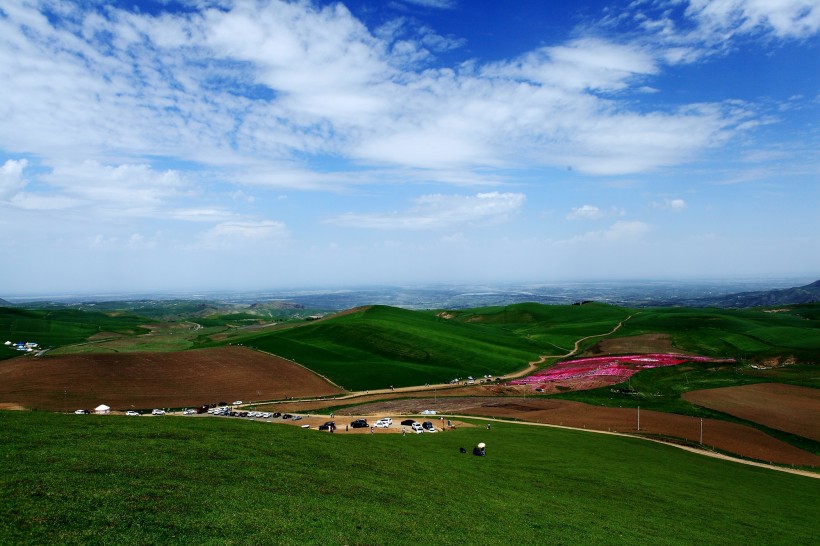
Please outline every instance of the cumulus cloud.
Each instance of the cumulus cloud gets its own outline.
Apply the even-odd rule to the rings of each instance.
[[[566,215],[566,219],[573,220],[583,219],[592,220],[599,219],[604,216],[604,212],[599,207],[591,205],[584,205],[580,207],[573,208],[571,212]]]
[[[679,198],[675,198],[671,199],[667,198],[661,203],[656,203],[654,206],[661,209],[670,210],[674,212],[679,212],[685,210],[688,206],[685,200]]]
[[[357,168],[339,176],[268,177],[267,184],[343,186],[375,169],[463,171],[478,179],[489,169],[570,166],[584,173],[607,175],[643,172],[684,161],[738,130],[734,114],[718,106],[639,111],[610,94],[628,89],[645,92],[648,79],[661,73],[661,59],[651,47],[597,38],[581,38],[528,52],[515,59],[485,64],[472,62],[453,67],[432,66],[436,51],[457,46],[457,42],[417,28],[411,34],[401,23],[371,31],[340,3],[319,7],[312,3],[275,0],[265,4],[237,3],[230,7],[156,16],[114,8],[96,13],[76,4],[65,19],[49,19],[35,6],[11,3],[0,20],[0,78],[13,84],[0,88],[0,119],[6,131],[0,131],[0,148],[36,153],[57,163],[85,157],[104,164],[137,163],[144,157],[172,157],[216,168],[229,180],[241,180],[248,165],[261,172],[317,171],[310,158],[331,156],[356,163]],[[427,0],[427,4],[447,8],[451,2]]]
[[[472,196],[435,194],[422,196],[416,199],[412,207],[403,212],[366,214],[348,213],[328,220],[329,223],[349,227],[386,230],[415,230],[446,229],[467,224],[490,223],[503,222],[522,207],[526,196],[520,193],[487,192]]]
[[[6,201],[10,199],[23,189],[26,183],[23,173],[28,164],[26,159],[17,160],[9,159],[0,168],[0,201]]]

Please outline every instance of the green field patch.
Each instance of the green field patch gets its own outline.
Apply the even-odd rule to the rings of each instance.
[[[431,435],[333,435],[272,424],[209,419],[104,417],[0,412],[0,456],[5,461],[0,483],[5,498],[0,508],[0,544],[30,544],[463,544],[618,543],[641,544],[811,544],[820,530],[816,515],[817,480],[713,459],[637,439],[537,427],[497,423],[489,434],[483,427]],[[487,458],[458,452],[479,442],[487,442]]]

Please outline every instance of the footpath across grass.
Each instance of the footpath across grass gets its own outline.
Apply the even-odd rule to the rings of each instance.
[[[820,529],[815,510],[820,480],[711,459],[636,439],[499,423],[489,431],[480,427],[430,435],[334,435],[267,423],[201,418],[86,416],[0,412],[0,495],[0,544],[429,544],[638,543],[655,544],[806,544],[815,541]],[[458,451],[486,441],[489,455],[481,459]]]

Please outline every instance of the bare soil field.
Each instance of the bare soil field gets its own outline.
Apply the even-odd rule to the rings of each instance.
[[[0,362],[0,403],[53,411],[72,411],[79,408],[92,408],[104,403],[115,410],[138,408],[197,406],[206,403],[259,400],[292,397],[309,397],[339,394],[343,391],[306,369],[287,360],[240,347],[172,352],[81,354],[60,356],[24,357]]]
[[[640,412],[640,431],[637,430],[637,412],[633,409],[609,408],[562,400],[512,398],[444,398],[437,399],[425,398],[378,402],[338,411],[338,415],[360,413],[389,415],[416,414],[425,409],[431,409],[446,414],[475,415],[598,430],[680,439],[697,444],[700,434],[700,420],[692,417],[644,410]],[[761,461],[790,465],[820,467],[820,457],[771,437],[756,429],[738,424],[715,420],[703,419],[703,446]]]
[[[671,353],[686,354],[673,346],[671,336],[664,334],[650,333],[634,336],[605,339],[597,343],[585,351],[581,356],[596,356],[641,353]]]
[[[683,398],[692,403],[725,413],[775,429],[784,431],[820,441],[820,389],[773,383],[760,384],[693,391],[683,394]]]

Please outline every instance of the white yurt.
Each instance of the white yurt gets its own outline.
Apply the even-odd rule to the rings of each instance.
[[[111,408],[105,404],[101,404],[94,409],[95,413],[101,414],[105,414],[109,413]]]

